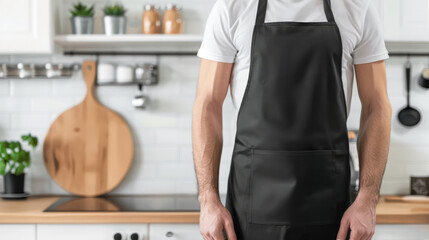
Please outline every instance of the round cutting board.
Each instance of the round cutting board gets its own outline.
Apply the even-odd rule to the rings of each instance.
[[[45,139],[43,151],[45,165],[50,175],[63,189],[80,196],[97,196],[107,193],[113,189],[122,181],[129,169],[133,159],[134,149],[132,135],[127,124],[118,114],[103,106],[95,99],[93,91],[96,75],[96,61],[87,61],[82,64],[82,69],[87,89],[87,94],[84,100],[78,105],[68,110],[59,116],[51,126]]]

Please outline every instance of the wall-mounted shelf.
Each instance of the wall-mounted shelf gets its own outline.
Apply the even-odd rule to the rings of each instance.
[[[134,52],[196,52],[201,45],[202,35],[194,34],[183,34],[173,35],[155,34],[151,35],[137,34],[130,34],[109,36],[101,34],[92,34],[90,35],[58,35],[54,37],[55,45],[60,48],[63,52],[127,52],[125,51]]]
[[[116,82],[112,82],[104,83],[96,82],[96,86],[133,86],[141,84],[143,84],[135,81],[131,82],[127,82],[121,83],[123,82],[118,82],[114,81]]]
[[[428,52],[429,46],[429,40],[401,39],[386,39],[385,41],[386,45],[386,49],[387,48],[389,52],[404,53],[413,53]]]

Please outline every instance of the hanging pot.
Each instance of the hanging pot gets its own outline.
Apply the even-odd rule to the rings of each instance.
[[[421,75],[419,81],[419,85],[424,88],[429,88],[429,68],[426,68]]]

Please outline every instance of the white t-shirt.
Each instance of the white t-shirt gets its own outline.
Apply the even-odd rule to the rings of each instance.
[[[234,67],[230,87],[233,104],[237,112],[242,100],[249,76],[250,58],[252,36],[256,18],[258,0],[217,0],[207,20],[203,41],[198,53],[199,57],[219,62],[234,63]],[[382,28],[378,13],[370,0],[330,0],[333,14],[341,33],[343,49],[342,72],[342,77],[346,98],[347,108],[349,113],[352,94],[353,80],[354,75],[353,64],[362,64],[387,59],[388,55],[384,42]],[[323,6],[323,0],[268,0],[265,22],[291,21],[306,22],[316,21],[320,22],[327,21]]]

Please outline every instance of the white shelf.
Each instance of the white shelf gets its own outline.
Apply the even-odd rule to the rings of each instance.
[[[422,53],[420,52],[428,53],[429,51],[429,38],[428,40],[424,39],[419,40],[413,39],[385,39],[386,47],[387,48],[389,52],[394,52],[401,53],[405,52],[412,53]]]
[[[202,41],[202,35],[192,34],[169,35],[159,34],[148,35],[142,34],[130,34],[109,36],[101,34],[93,34],[89,35],[58,35],[54,37],[55,45],[63,51],[197,51]]]
[[[202,35],[194,34],[167,35],[161,34],[146,35],[144,34],[130,34],[109,36],[101,34],[94,34],[90,35],[58,35],[54,37],[55,46],[62,51],[84,51],[89,52],[102,51],[113,52],[117,51],[148,52],[160,52],[164,51],[183,52],[196,52],[200,46],[202,41]],[[429,40],[401,39],[386,39],[386,46],[389,52],[429,52]]]

